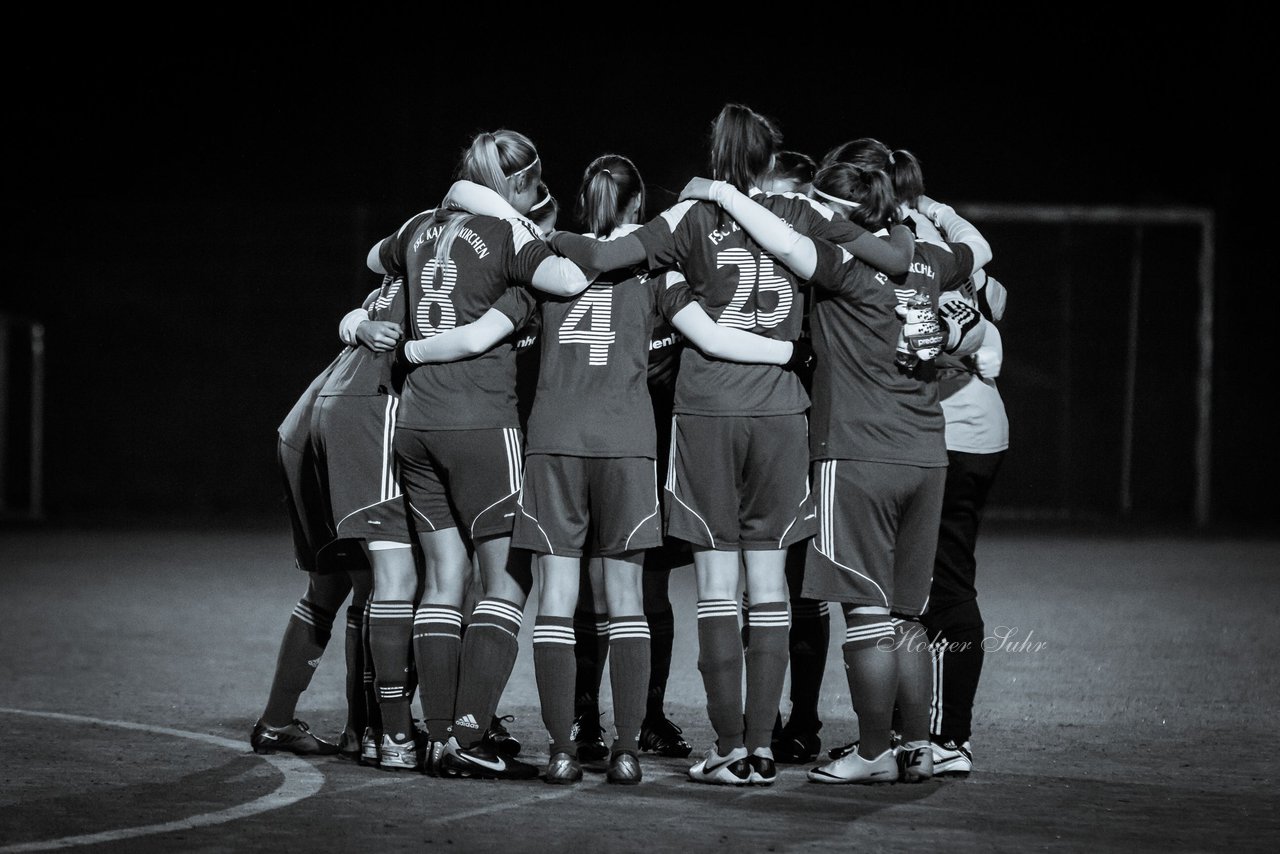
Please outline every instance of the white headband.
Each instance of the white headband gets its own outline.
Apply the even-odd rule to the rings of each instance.
[[[831,201],[856,208],[863,207],[860,203],[840,198],[826,193],[816,188],[811,188],[815,194]]]
[[[506,176],[508,178],[513,178],[527,171],[532,168],[540,162],[540,156],[535,154],[535,159],[524,167]]]
[[[534,204],[528,211],[531,213],[547,205],[552,200],[552,196],[548,191],[544,198]]]

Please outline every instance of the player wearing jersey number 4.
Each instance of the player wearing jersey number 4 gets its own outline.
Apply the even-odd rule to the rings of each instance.
[[[847,783],[918,781],[931,775],[932,755],[928,742],[928,685],[903,699],[904,739],[901,770],[890,745],[889,732],[900,672],[919,673],[917,663],[899,659],[922,658],[927,676],[927,649],[918,620],[927,602],[947,460],[934,366],[926,359],[907,369],[894,363],[901,324],[896,313],[900,303],[921,292],[935,305],[941,290],[958,286],[992,256],[980,233],[947,207],[923,198],[921,208],[937,220],[951,241],[943,247],[919,242],[909,273],[891,277],[865,266],[837,245],[804,236],[728,184],[694,180],[682,195],[716,200],[771,253],[818,286],[812,320],[817,361],[810,441],[820,493],[818,534],[810,544],[803,593],[807,597],[844,603],[846,620],[845,661],[861,735],[858,750],[808,772],[814,782]],[[822,170],[815,179],[814,192],[835,213],[875,229],[895,220],[896,206],[887,174],[841,164]],[[948,346],[962,347],[961,329],[948,326]]]
[[[784,566],[787,547],[812,535],[814,519],[808,488],[805,413],[810,401],[796,373],[777,366],[739,364],[712,359],[692,347],[683,352],[676,390],[675,416],[665,509],[667,533],[692,543],[698,587],[699,661],[717,744],[688,773],[693,781],[734,785],[773,783],[777,774],[770,744],[786,669],[789,620]],[[556,249],[596,269],[613,269],[644,263],[654,270],[676,265],[684,273],[697,300],[718,325],[792,342],[800,335],[802,307],[794,274],[779,266],[715,204],[684,200],[630,235],[606,242],[558,233],[550,238]],[[773,122],[741,105],[729,104],[712,124],[711,157],[714,174],[761,198],[796,229],[845,243],[894,272],[906,271],[911,255],[910,233],[904,228],[895,237],[899,244],[882,241],[852,223],[837,221],[830,212],[801,196],[761,194],[756,185],[769,173],[782,138]],[[741,560],[745,559],[752,644],[747,652],[745,715],[742,691],[743,659],[737,604]]]

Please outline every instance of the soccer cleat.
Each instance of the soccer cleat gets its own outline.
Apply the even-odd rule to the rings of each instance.
[[[375,768],[378,764],[378,744],[381,736],[371,727],[366,727],[361,737],[360,750],[358,764]]]
[[[288,725],[281,727],[273,727],[258,719],[251,732],[250,743],[255,753],[264,754],[279,752],[288,752],[300,755],[333,755],[339,752],[339,745],[319,738],[310,732],[307,724],[301,720],[295,719]]]
[[[655,719],[645,719],[640,730],[639,747],[643,750],[667,757],[678,758],[688,757],[692,751],[691,745],[682,738],[682,729],[663,716]]]
[[[362,748],[360,736],[353,729],[347,726],[340,737],[338,754],[339,758],[351,761],[357,761],[360,757]]]
[[[808,763],[816,760],[821,750],[821,740],[818,733],[822,725],[818,722],[811,728],[804,727],[788,722],[776,736],[771,746],[776,761],[780,763]]]
[[[849,784],[853,783],[868,784],[897,782],[899,775],[899,768],[892,748],[886,750],[874,759],[865,759],[855,752],[846,754],[824,765],[810,769],[807,774],[809,781],[832,784]]]
[[[634,785],[640,783],[642,778],[642,773],[638,755],[632,751],[624,750],[618,750],[612,754],[606,774],[606,783],[624,785]]]
[[[728,756],[720,756],[714,746],[706,752],[703,759],[694,764],[688,771],[689,778],[696,782],[723,785],[744,786],[751,782],[752,770],[745,747],[739,747],[732,750]]]
[[[397,741],[390,733],[384,733],[378,745],[378,766],[383,770],[391,771],[414,770],[419,769],[419,754],[417,744],[412,737],[403,742]]]
[[[847,744],[835,747],[830,749],[827,754],[830,759],[835,760],[839,759],[851,754],[856,753],[860,742],[856,740]]]
[[[609,756],[609,750],[604,741],[603,731],[599,723],[599,715],[580,715],[574,718],[569,737],[577,744],[579,759],[584,762],[597,762],[603,760]]]
[[[550,784],[572,784],[581,781],[583,777],[582,767],[577,758],[567,752],[561,751],[553,754],[548,761],[544,776],[545,781]]]
[[[933,749],[928,741],[913,741],[902,745],[894,751],[899,770],[899,778],[902,783],[919,783],[934,777]]]
[[[535,779],[539,772],[537,766],[517,760],[503,757],[487,749],[481,744],[468,748],[461,748],[455,739],[451,738],[446,745],[439,764],[440,776],[455,778],[517,780]]]
[[[421,747],[421,771],[428,776],[437,777],[442,776],[440,766],[441,761],[445,748],[445,742],[427,740]]]
[[[932,742],[933,772],[934,776],[941,777],[967,777],[972,769],[972,755],[970,742],[966,740],[963,744],[957,745],[952,739],[942,743]]]
[[[504,722],[515,720],[513,715],[494,716],[490,726],[484,734],[483,741],[486,748],[506,758],[511,758],[518,755],[522,746],[520,741],[509,733]]]
[[[758,755],[754,753],[747,758],[750,768],[750,785],[768,786],[773,784],[777,778],[777,770],[774,757]]]

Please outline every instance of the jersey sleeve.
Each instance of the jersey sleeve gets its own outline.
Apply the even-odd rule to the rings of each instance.
[[[434,215],[434,209],[419,213],[409,219],[393,234],[383,239],[379,245],[379,259],[386,273],[393,276],[404,275],[406,271],[407,250],[414,234],[424,221]]]
[[[852,289],[852,285],[847,283],[845,274],[848,266],[854,262],[854,256],[841,246],[820,238],[813,238],[817,256],[815,271],[810,281],[833,293],[842,294]]]
[[[686,200],[675,205],[660,214],[638,230],[632,233],[644,246],[649,268],[654,269],[671,266],[687,257],[688,243],[687,229],[681,227],[686,221],[690,213],[698,202],[694,200]]]
[[[972,248],[966,244],[947,242],[944,248],[931,246],[927,243],[920,246],[933,249],[934,265],[942,271],[938,278],[939,291],[958,289],[972,274],[975,260]]]
[[[506,266],[503,273],[509,281],[524,284],[532,284],[534,272],[543,261],[555,255],[550,246],[536,234],[528,223],[516,218],[504,220],[509,227],[508,233],[510,244],[506,253]]]
[[[657,307],[661,316],[668,321],[691,303],[697,301],[692,290],[684,276],[680,272],[670,271],[657,276],[654,280],[657,290]]]
[[[511,321],[515,330],[519,330],[529,322],[537,310],[537,300],[523,285],[509,287],[495,302],[492,307],[500,312]]]

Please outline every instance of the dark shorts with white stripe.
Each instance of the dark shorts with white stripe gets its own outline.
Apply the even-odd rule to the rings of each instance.
[[[320,398],[313,412],[312,435],[338,538],[390,541],[407,544],[411,541],[404,502],[395,476],[393,444],[398,398],[388,395],[332,396]]]
[[[455,527],[470,541],[511,533],[518,506],[517,501],[522,478],[523,439],[519,429],[511,427],[463,430],[417,430],[401,428],[395,432],[394,447],[401,488],[407,496],[411,527],[421,533]]]
[[[607,556],[662,546],[661,515],[658,500],[655,460],[645,457],[601,458],[531,453],[527,458],[524,482],[511,545],[537,553],[578,557],[584,555]]]
[[[902,616],[919,616],[928,602],[947,469],[840,459],[814,462],[814,489],[818,512],[818,531],[808,547],[802,593],[804,597],[847,604],[885,607]]]

